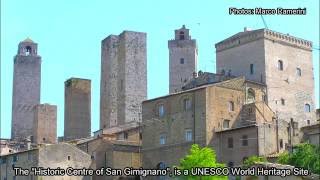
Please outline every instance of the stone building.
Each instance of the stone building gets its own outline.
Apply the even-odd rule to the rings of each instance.
[[[99,169],[103,167],[111,167],[115,169],[123,169],[127,167],[132,167],[137,169],[142,166],[141,159],[141,142],[138,138],[139,136],[137,128],[127,130],[128,134],[124,139],[121,134],[118,134],[118,131],[112,132],[104,132],[105,134],[101,134],[97,137],[80,140],[76,142],[78,148],[91,155],[92,161],[90,168],[95,169]],[[102,180],[109,179],[119,179],[119,176],[93,176],[92,179],[95,180],[104,179]],[[131,177],[123,176],[123,178],[129,178]],[[113,132],[115,136],[112,136]]]
[[[123,31],[119,36],[111,35],[104,39],[101,44],[101,72],[100,95],[100,129],[113,127],[116,126],[121,126],[129,123],[141,121],[141,102],[147,98],[147,67],[146,44],[146,33],[127,31]]]
[[[183,24],[182,28],[175,30],[175,38],[168,41],[169,55],[169,93],[177,92],[182,90],[181,89],[186,83],[192,77],[194,72],[197,72],[197,66],[198,52],[196,40],[191,38],[189,34],[189,30]]]
[[[218,160],[231,165],[238,165],[242,163],[243,158],[253,155],[265,155],[274,153],[283,150],[288,142],[288,134],[276,132],[287,132],[277,128],[282,127],[278,125],[273,111],[265,104],[264,99],[266,87],[262,84],[246,80],[243,76],[229,80],[208,84],[191,89],[161,97],[144,101],[142,106],[143,118],[142,142],[143,168],[155,168],[164,163],[167,166],[179,165],[179,160],[188,153],[189,149],[192,144],[198,144],[202,146],[209,146],[216,150]],[[234,137],[232,148],[224,141]],[[245,141],[244,145],[240,145],[242,141]],[[227,150],[230,154],[224,154]],[[281,128],[287,129],[286,125]],[[236,157],[231,159],[228,157]]]
[[[266,101],[269,107],[275,112],[279,118],[288,122],[292,119],[299,122],[299,127],[306,125],[315,123],[314,110],[315,112],[314,93],[314,82],[312,56],[312,42],[286,34],[279,33],[268,29],[249,30],[245,28],[244,32],[240,32],[224,40],[215,44],[216,50],[216,58],[217,72],[229,72],[233,75],[238,76],[244,76],[248,79],[263,83],[267,85],[266,94]]]
[[[91,80],[87,79],[75,78],[69,78],[65,83],[65,100],[64,133],[64,140],[66,141],[74,139],[85,138],[91,136]]]
[[[76,169],[89,168],[91,161],[91,156],[72,145],[68,144],[55,144],[53,145],[43,145],[36,148],[5,155],[0,157],[0,165],[1,171],[0,178],[9,180],[13,179],[20,180],[33,180],[37,179],[48,180],[90,180],[92,177],[76,176],[70,176],[66,175],[62,176],[36,176],[31,173],[27,176],[15,176],[14,172],[13,167],[22,167],[20,168],[31,170],[32,167],[41,167],[45,169],[49,168],[54,169],[60,168],[61,169],[65,169],[69,167]]]
[[[34,116],[33,133],[32,142],[38,144],[43,143],[47,143],[52,144],[57,142],[57,106],[48,104],[40,104],[35,106],[34,112]]]
[[[28,38],[23,41],[19,43],[17,55],[14,58],[13,88],[12,107],[12,121],[11,138],[17,140],[23,139],[32,135],[32,131],[34,120],[34,112],[33,110],[35,105],[40,103],[40,94],[41,72],[41,57],[37,53],[37,43]]]

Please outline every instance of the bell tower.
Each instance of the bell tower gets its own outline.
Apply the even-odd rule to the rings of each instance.
[[[175,39],[168,41],[169,55],[169,94],[180,91],[184,84],[192,77],[194,72],[197,72],[197,62],[198,52],[196,40],[191,38],[189,34],[189,30],[183,24],[182,28],[175,30]]]
[[[37,43],[35,43],[30,39],[28,38],[23,41],[19,43],[17,55],[14,58],[13,90],[12,105],[12,121],[11,138],[17,140],[21,139],[26,138],[32,135],[33,131],[34,115],[34,108],[36,104],[40,104],[40,95],[41,73],[41,57],[37,55]]]

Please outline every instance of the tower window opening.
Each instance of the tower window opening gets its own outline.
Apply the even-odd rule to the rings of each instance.
[[[254,64],[250,64],[250,74],[254,74]]]
[[[180,60],[180,64],[184,64],[184,58],[181,58]]]
[[[185,39],[184,32],[182,30],[179,34],[179,38],[180,40],[184,40]]]
[[[283,71],[283,61],[282,60],[278,60],[278,70]]]
[[[311,112],[311,106],[309,104],[305,104],[305,112]]]
[[[301,69],[300,68],[296,68],[296,72],[297,76],[301,76],[302,72],[301,74]]]
[[[32,50],[30,46],[27,46],[25,49],[25,55],[27,56],[31,55],[31,50]]]

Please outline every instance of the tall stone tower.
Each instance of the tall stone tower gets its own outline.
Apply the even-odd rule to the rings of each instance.
[[[186,29],[184,24],[182,28],[175,30],[175,39],[168,41],[169,55],[169,93],[173,93],[181,90],[182,86],[192,77],[194,72],[197,72],[197,62],[198,52],[196,40],[191,38],[189,34],[189,29]]]
[[[91,134],[91,80],[87,79],[75,78],[69,78],[65,83],[65,95],[64,128],[64,140],[70,140],[89,137]]]
[[[41,57],[37,53],[37,44],[32,41],[32,40],[28,38],[18,44],[18,52],[14,59],[13,89],[12,110],[12,123],[11,138],[17,140],[25,138],[32,136],[33,127],[34,119],[34,106],[40,103],[40,94],[41,72]]]
[[[279,33],[271,30],[265,29],[252,30],[245,29],[244,32],[240,32],[216,44],[216,52],[217,72],[229,72],[233,75],[242,75],[251,80],[263,83],[267,85],[267,97],[264,97],[268,105],[273,111],[277,113],[279,119],[287,121],[297,121],[300,127],[315,122],[314,85],[312,54],[312,42],[286,34]]]
[[[101,67],[100,100],[100,129],[124,125],[138,122],[141,118],[141,102],[147,98],[147,68],[146,45],[146,33],[128,31],[124,31],[119,36],[111,35],[103,40],[101,46]]]
[[[56,143],[57,139],[57,106],[48,104],[39,104],[34,107],[34,112],[33,137],[33,142],[37,144],[44,143],[49,143],[53,144]]]

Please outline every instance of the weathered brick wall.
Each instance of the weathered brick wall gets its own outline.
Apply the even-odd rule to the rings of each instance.
[[[35,113],[34,118],[35,116],[33,127],[33,134],[34,132],[33,138],[34,142],[38,144],[41,143],[56,143],[57,141],[57,106],[53,105],[45,104],[35,105]]]
[[[194,72],[197,72],[197,61],[198,51],[196,41],[189,36],[189,29],[185,29],[185,27],[180,28],[182,29],[175,30],[175,40],[168,40],[169,56],[169,93],[173,93],[181,90],[181,89],[192,77]],[[182,30],[185,34],[184,40],[179,40],[179,34]],[[184,59],[184,63],[182,65],[180,62],[181,57]]]
[[[87,79],[71,78],[65,82],[65,110],[64,133],[64,139],[69,140],[88,137],[91,135],[91,81]]]
[[[102,41],[101,73],[100,116],[100,128],[107,128],[135,121],[139,121],[141,118],[141,102],[147,98],[147,68],[146,45],[146,34],[144,33],[128,31],[125,31],[118,36],[111,35]]]
[[[32,131],[34,119],[34,106],[40,103],[40,94],[41,72],[41,57],[37,55],[37,44],[32,42],[20,42],[18,52],[14,59],[13,89],[12,110],[12,122],[11,139],[22,139],[32,135]],[[25,53],[27,47],[30,48],[31,52],[29,55]]]

